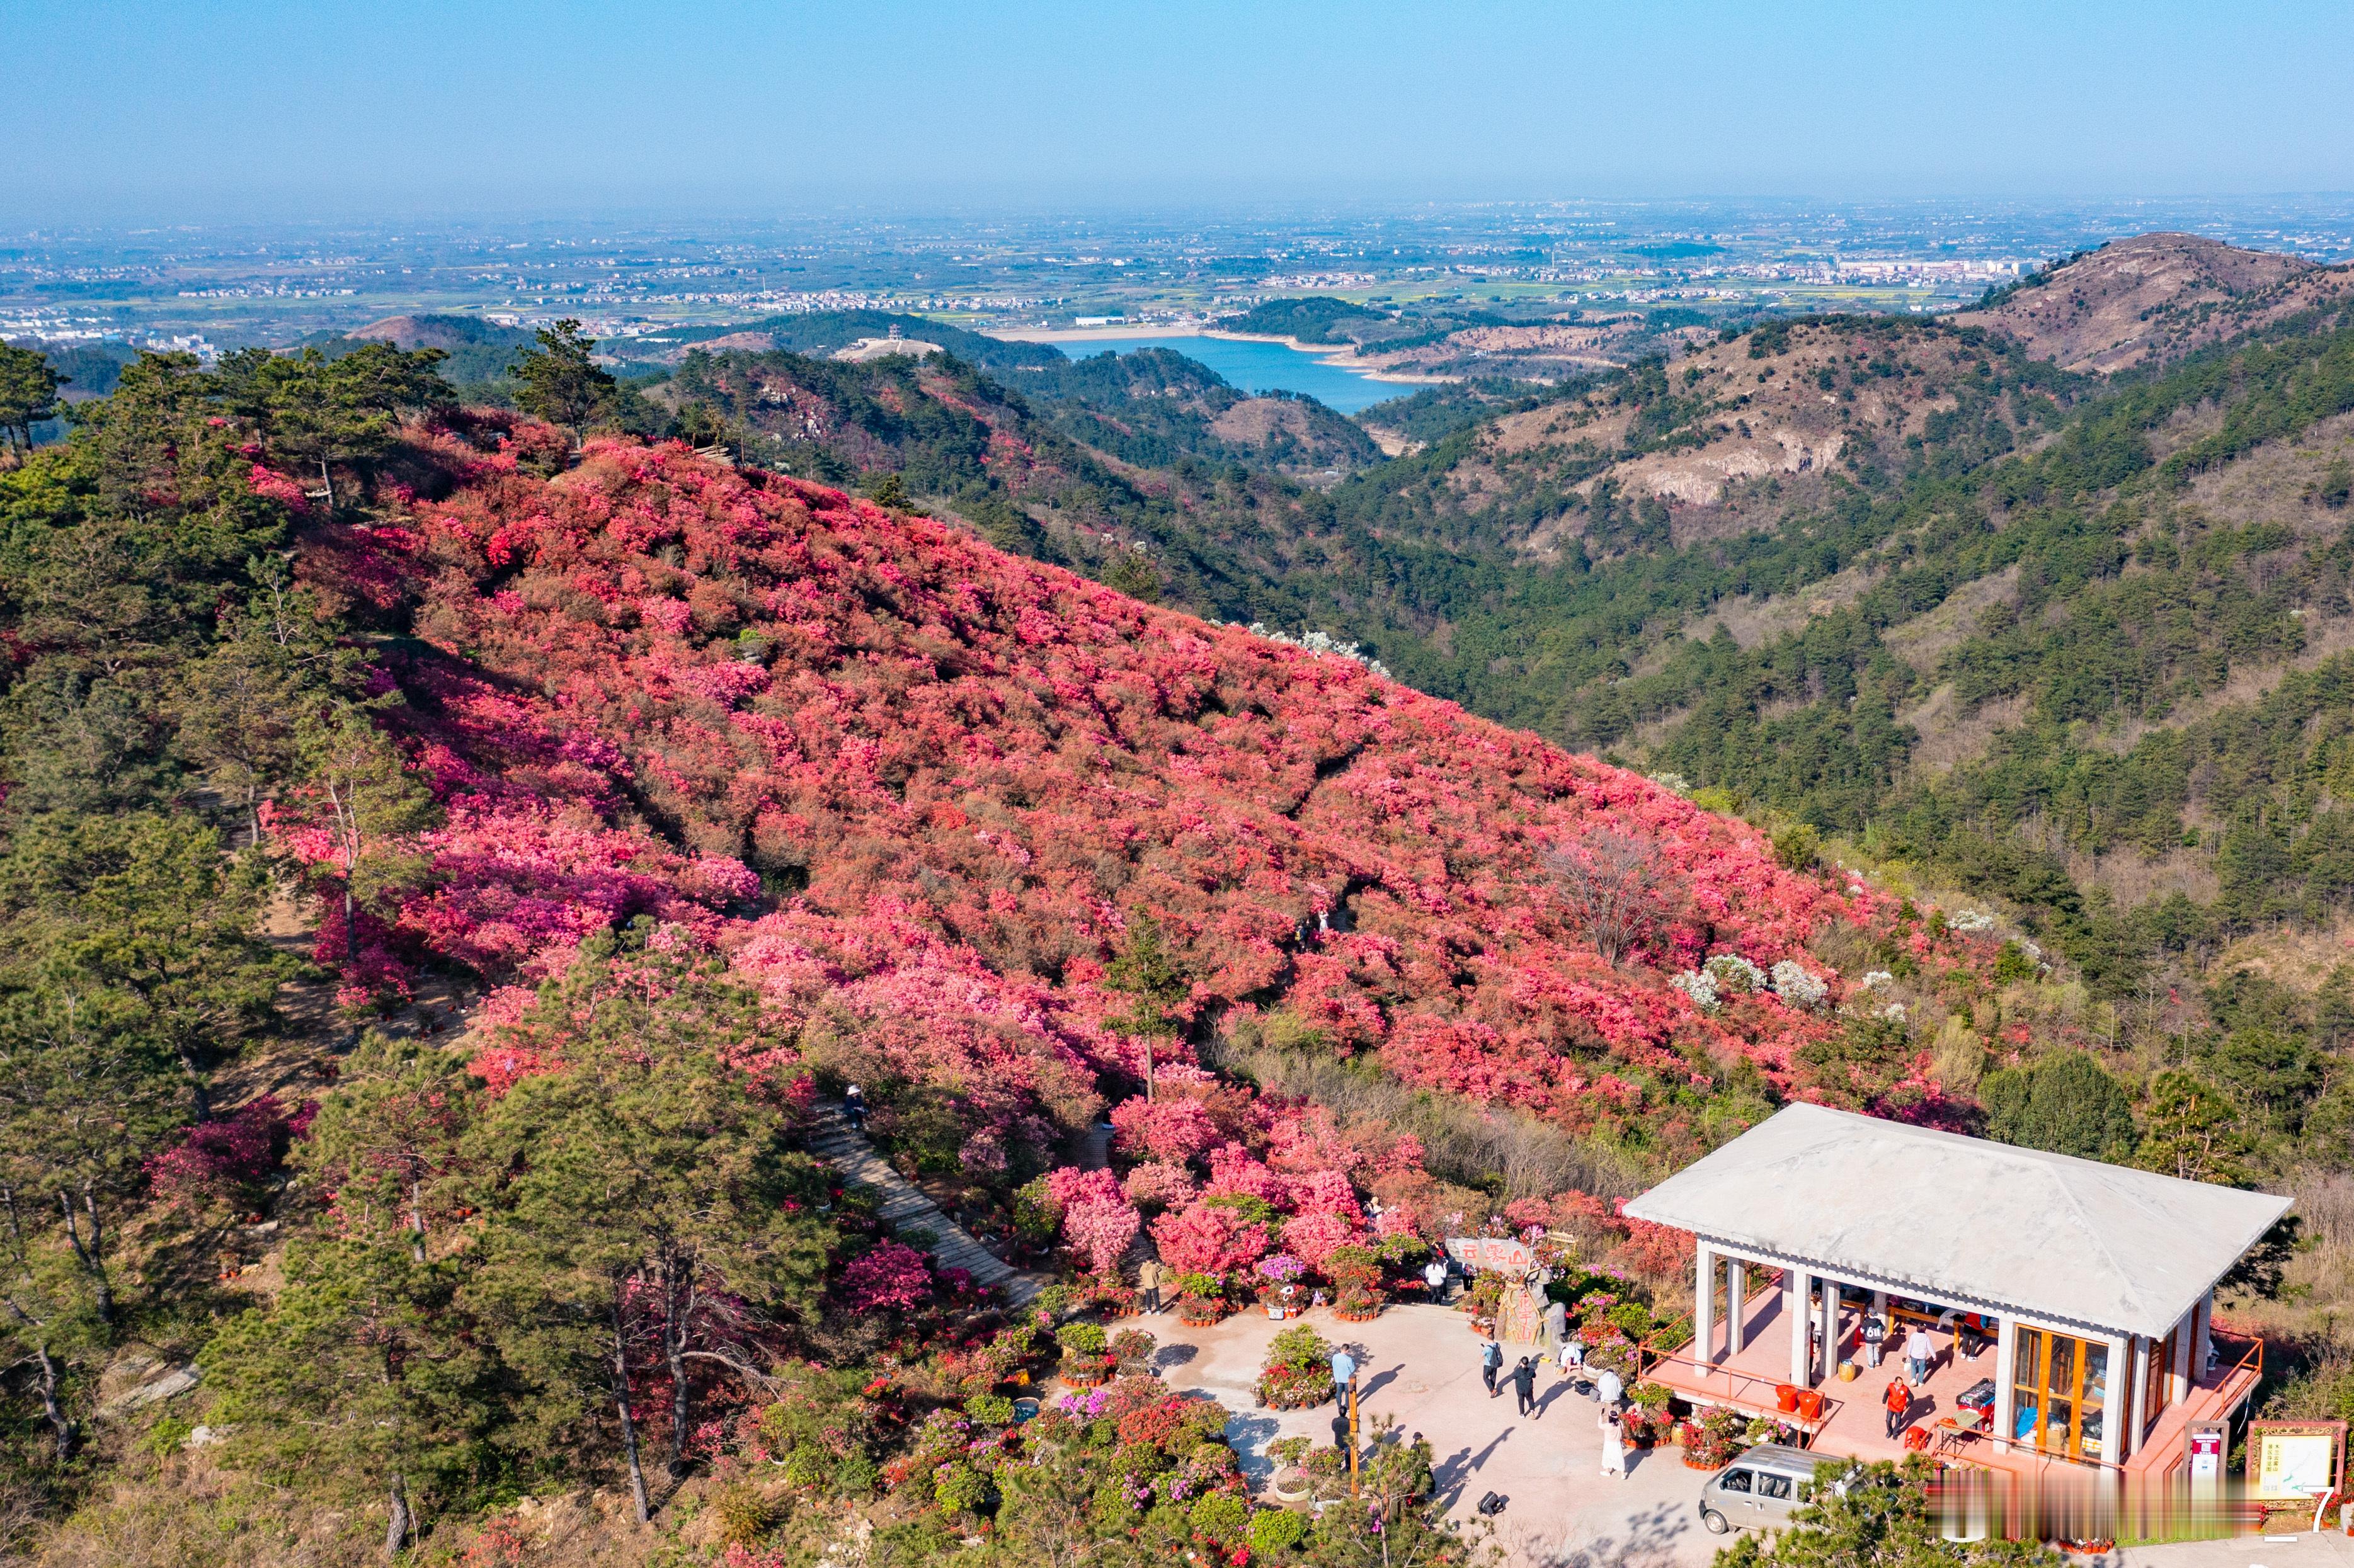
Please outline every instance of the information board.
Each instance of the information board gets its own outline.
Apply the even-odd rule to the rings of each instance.
[[[2347,1425],[2343,1422],[2251,1422],[2247,1448],[2249,1497],[2257,1501],[2306,1500],[2339,1488]]]

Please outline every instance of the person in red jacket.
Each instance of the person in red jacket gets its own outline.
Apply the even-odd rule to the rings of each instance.
[[[1913,1392],[1902,1377],[1892,1378],[1884,1393],[1883,1404],[1887,1414],[1886,1436],[1893,1440],[1906,1425],[1913,1403]]]

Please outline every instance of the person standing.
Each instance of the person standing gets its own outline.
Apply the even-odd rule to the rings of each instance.
[[[1864,1350],[1865,1364],[1868,1369],[1875,1370],[1881,1365],[1882,1346],[1886,1336],[1885,1322],[1877,1312],[1866,1314],[1861,1331],[1861,1339]]]
[[[1348,1392],[1353,1382],[1356,1367],[1355,1360],[1345,1348],[1334,1351],[1331,1360],[1331,1367],[1333,1387],[1333,1396],[1336,1406],[1345,1414],[1347,1408]]]
[[[1140,1266],[1138,1277],[1142,1310],[1152,1315],[1162,1311],[1161,1294],[1163,1266],[1157,1258],[1149,1257]]]
[[[1435,1256],[1424,1266],[1423,1275],[1430,1301],[1436,1304],[1443,1302],[1447,1294],[1448,1269],[1442,1256]]]
[[[1893,1440],[1907,1425],[1913,1400],[1912,1390],[1902,1378],[1893,1378],[1883,1393],[1883,1404],[1886,1414],[1886,1436]]]
[[[1601,1475],[1623,1479],[1625,1476],[1623,1430],[1618,1414],[1615,1408],[1605,1407],[1596,1422],[1601,1433]]]
[[[1502,1363],[1502,1354],[1500,1344],[1491,1339],[1483,1344],[1481,1354],[1481,1371],[1483,1383],[1491,1399],[1498,1394],[1498,1375]]]
[[[1933,1345],[1925,1328],[1916,1322],[1910,1328],[1904,1342],[1904,1351],[1912,1383],[1918,1384],[1925,1382],[1929,1364],[1933,1355]]]
[[[854,1084],[848,1086],[844,1095],[843,1105],[844,1118],[850,1124],[854,1132],[863,1135],[868,1113],[868,1109],[862,1087]]]
[[[1597,1379],[1596,1386],[1597,1398],[1606,1410],[1616,1412],[1623,1399],[1624,1388],[1620,1375],[1614,1370],[1606,1367]]]
[[[1533,1394],[1535,1380],[1535,1370],[1532,1359],[1525,1355],[1520,1359],[1511,1374],[1511,1379],[1515,1391],[1518,1414],[1522,1416],[1530,1416],[1535,1408]]]

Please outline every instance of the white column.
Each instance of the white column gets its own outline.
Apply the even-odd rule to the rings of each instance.
[[[1693,1313],[1695,1363],[1703,1368],[1715,1363],[1713,1311],[1715,1292],[1715,1253],[1704,1238],[1696,1244],[1696,1291]]]
[[[2006,1316],[1998,1319],[1998,1354],[1995,1373],[1996,1388],[1992,1419],[1993,1436],[2001,1448],[2008,1449],[2015,1423],[2014,1400],[2014,1373],[2017,1345],[2017,1325],[2012,1318]]]
[[[2108,1369],[2107,1388],[2103,1411],[2103,1459],[2112,1464],[2121,1464],[2129,1450],[2131,1427],[2129,1424],[2133,1401],[2131,1391],[2118,1380],[2133,1371],[2132,1339],[2112,1335],[2107,1340]]]
[[[2157,1342],[2144,1336],[2135,1335],[2130,1342],[2132,1347],[2131,1368],[2134,1374],[2128,1404],[2131,1414],[2131,1425],[2124,1435],[2117,1463],[2138,1447],[2149,1419],[2146,1394],[2148,1384],[2149,1362],[2158,1348]]]
[[[1840,1337],[1842,1290],[1839,1283],[1827,1278],[1824,1283],[1822,1308],[1823,1376],[1827,1382],[1836,1380],[1843,1359]]]
[[[1810,1277],[1802,1269],[1792,1267],[1786,1270],[1786,1314],[1790,1329],[1790,1383],[1801,1388],[1811,1385],[1811,1360],[1809,1352],[1809,1309]]]
[[[1727,1360],[1738,1355],[1744,1347],[1746,1291],[1747,1279],[1745,1261],[1740,1258],[1728,1256],[1725,1261],[1727,1304]]]

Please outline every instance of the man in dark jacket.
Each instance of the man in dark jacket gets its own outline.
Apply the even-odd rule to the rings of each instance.
[[[1535,1374],[1533,1361],[1530,1357],[1524,1356],[1520,1359],[1511,1374],[1511,1379],[1516,1393],[1518,1414],[1523,1416],[1531,1415],[1534,1408],[1533,1395]]]

